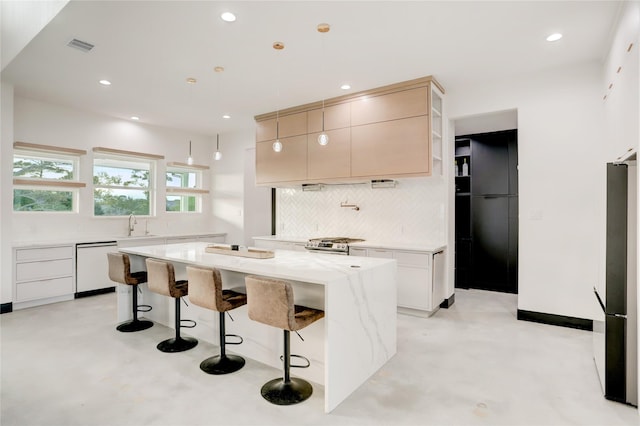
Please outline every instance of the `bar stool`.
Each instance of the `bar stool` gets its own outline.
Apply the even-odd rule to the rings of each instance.
[[[123,332],[132,332],[144,330],[153,326],[153,322],[148,320],[138,320],[138,312],[147,312],[151,310],[151,306],[147,305],[138,305],[138,285],[147,282],[147,275],[146,271],[130,272],[130,259],[127,254],[116,252],[107,252],[109,270],[108,271],[110,280],[122,284],[132,286],[132,309],[133,319],[117,326],[117,330]]]
[[[261,395],[268,401],[277,405],[289,405],[301,402],[309,398],[313,390],[311,384],[303,379],[290,377],[290,367],[307,368],[310,364],[307,358],[297,355],[290,355],[290,331],[297,331],[324,317],[324,311],[294,304],[294,298],[292,286],[289,282],[254,276],[246,276],[245,281],[247,290],[249,319],[283,329],[284,333],[284,373],[283,378],[276,378],[264,384],[261,389]],[[290,360],[291,356],[306,359],[307,365],[291,365]]]
[[[219,312],[219,330],[220,354],[206,359],[200,365],[200,369],[209,374],[220,375],[234,372],[244,367],[245,361],[241,356],[226,354],[226,344],[241,344],[243,341],[241,336],[226,333],[225,324],[225,313],[246,304],[247,300],[246,294],[227,289],[222,290],[222,281],[220,271],[214,268],[210,269],[188,266],[186,267],[189,286],[189,299],[193,304]],[[237,342],[227,342],[226,337],[236,337],[241,339]]]
[[[188,281],[184,280],[176,281],[173,264],[166,262],[148,258],[145,260],[147,269],[149,291],[175,298],[175,329],[176,333],[175,338],[171,338],[161,342],[157,345],[157,349],[163,352],[180,352],[188,350],[196,346],[199,342],[195,339],[190,337],[181,338],[180,331],[180,327],[191,328],[195,327],[195,322],[190,320],[181,320],[180,315],[180,301],[182,297],[188,294]],[[181,326],[182,321],[187,321],[193,323],[193,325],[187,326]]]

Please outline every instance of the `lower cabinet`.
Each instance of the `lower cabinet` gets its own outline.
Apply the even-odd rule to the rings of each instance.
[[[63,245],[14,248],[14,266],[13,271],[14,293],[14,309],[28,307],[53,302],[73,299],[75,290],[75,244]]]
[[[444,256],[442,251],[434,253],[430,252],[420,252],[367,248],[350,248],[350,255],[384,258],[392,258],[397,260],[397,285],[398,289],[397,296],[398,309],[402,312],[430,315],[437,310],[444,299]]]

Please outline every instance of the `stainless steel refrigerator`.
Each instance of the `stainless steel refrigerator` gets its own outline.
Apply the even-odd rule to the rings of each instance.
[[[594,357],[600,380],[606,398],[612,400],[637,406],[638,398],[637,385],[638,381],[637,366],[637,236],[637,169],[634,155],[627,160],[607,164],[606,238],[606,266],[605,281],[593,289],[601,310],[593,323]]]

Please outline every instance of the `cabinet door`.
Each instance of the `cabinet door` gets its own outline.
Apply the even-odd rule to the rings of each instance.
[[[432,281],[430,275],[430,271],[427,269],[408,266],[398,266],[397,299],[398,306],[416,309],[431,311]]]
[[[509,290],[509,196],[480,196],[473,197],[472,206],[473,211],[472,226],[473,241],[472,246],[472,274],[471,283],[472,287],[477,288],[507,292],[514,292]]]
[[[377,96],[363,96],[362,98],[355,100],[351,103],[351,125],[356,126],[360,125],[404,118],[419,116],[428,114],[428,108],[427,87],[413,89]]]
[[[368,257],[379,258],[386,258],[391,259],[395,256],[393,256],[393,251],[389,250],[379,249],[368,249],[367,252],[368,253]]]
[[[293,137],[280,139],[283,147],[281,152],[274,152],[272,146],[273,141],[263,142],[256,143],[256,183],[261,184],[270,183],[300,181],[306,179],[307,173],[307,135]]]
[[[349,254],[350,256],[354,256],[367,257],[367,249],[362,248],[358,248],[350,247],[349,250]]]
[[[256,122],[256,142],[260,142],[264,141],[275,140],[277,135],[276,132],[276,118],[267,120]]]
[[[351,103],[345,103],[326,107],[325,106],[324,123],[325,131],[350,127],[351,123]],[[308,111],[308,122],[307,133],[314,133],[322,131],[322,109]]]
[[[280,139],[294,136],[303,135],[307,133],[307,111],[278,117],[278,121],[275,118],[256,122],[256,142],[271,141],[275,140],[278,136]]]
[[[279,138],[285,138],[293,136],[304,135],[307,133],[307,111],[298,113],[279,117]]]
[[[430,171],[430,153],[428,116],[421,116],[412,118],[376,123],[351,128],[352,162],[351,176],[355,177],[412,174],[428,175]]]
[[[308,158],[308,171],[307,178],[313,179],[349,177],[351,170],[351,144],[350,135],[351,133],[349,128],[342,128],[344,129],[330,130],[326,132],[329,137],[329,143],[324,146],[319,145],[317,141],[318,133],[313,133],[309,135],[307,140]]]

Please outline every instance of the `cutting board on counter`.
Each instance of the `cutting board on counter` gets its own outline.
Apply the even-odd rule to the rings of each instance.
[[[273,258],[275,253],[273,251],[255,248],[249,248],[245,250],[232,250],[231,245],[226,245],[214,244],[206,247],[205,250],[208,253],[218,254],[250,258],[262,259]]]

